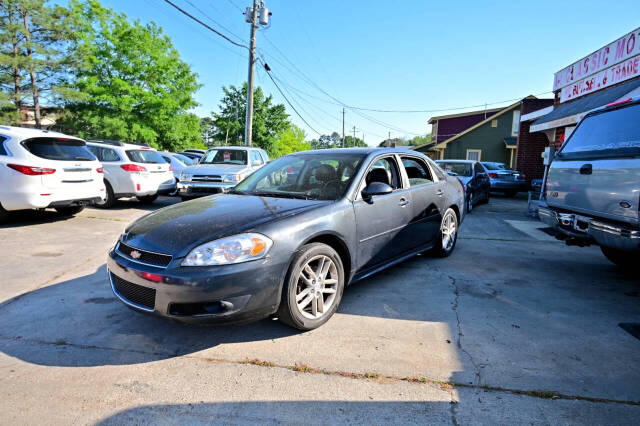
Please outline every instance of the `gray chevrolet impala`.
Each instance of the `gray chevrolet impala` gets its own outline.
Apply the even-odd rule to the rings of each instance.
[[[108,263],[109,277],[114,294],[129,308],[186,322],[212,323],[241,322],[275,316],[288,325],[304,330],[316,328],[328,320],[337,309],[346,286],[420,253],[428,252],[437,257],[449,256],[455,248],[459,227],[464,215],[464,191],[458,179],[447,175],[427,157],[415,151],[396,149],[354,148],[302,152],[285,156],[256,171],[228,193],[210,196],[178,204],[151,213],[130,224],[109,254]]]

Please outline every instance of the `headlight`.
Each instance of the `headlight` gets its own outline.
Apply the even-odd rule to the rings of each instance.
[[[190,181],[192,177],[192,174],[183,172],[180,175],[180,180],[183,181]]]
[[[223,175],[223,182],[232,183],[237,183],[241,181],[243,177],[243,175],[241,174],[226,174],[228,175]]]
[[[220,239],[203,244],[193,249],[182,262],[182,266],[207,266],[240,263],[258,259],[265,257],[273,243],[271,239],[263,235],[255,233],[246,233]]]

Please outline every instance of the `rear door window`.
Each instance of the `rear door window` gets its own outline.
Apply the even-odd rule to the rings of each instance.
[[[258,151],[251,151],[251,160],[252,164],[255,162],[259,163],[260,166],[261,164],[262,166],[263,162],[262,158]]]
[[[92,152],[88,149],[85,142],[80,140],[57,138],[33,138],[22,141],[22,145],[32,154],[43,159],[63,161],[93,161],[97,159]]]
[[[583,157],[596,154],[604,154],[604,156],[629,155],[640,155],[640,104],[630,106],[603,112],[586,118],[575,130],[559,154],[560,158],[569,159]]]
[[[409,181],[410,187],[414,187],[427,184],[433,183],[433,180],[430,171],[428,167],[425,163],[418,159],[409,157],[402,157],[402,162],[408,177]]]
[[[151,150],[127,150],[126,153],[130,161],[138,163],[162,164],[166,163],[162,157],[158,152]]]

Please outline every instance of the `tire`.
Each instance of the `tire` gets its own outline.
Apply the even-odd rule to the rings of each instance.
[[[302,330],[313,330],[328,321],[338,308],[344,289],[345,281],[343,263],[337,252],[328,245],[320,243],[312,243],[304,246],[295,254],[284,281],[280,305],[277,314],[278,319],[289,326]],[[326,267],[327,261],[331,261],[322,283],[316,281],[315,279],[320,268],[320,261]],[[322,297],[323,309],[316,303]],[[296,296],[300,297],[304,292],[308,292],[298,302]],[[313,275],[307,272],[306,266],[310,267]],[[299,307],[299,303],[302,304],[309,299],[306,305]],[[313,287],[317,293],[314,294]],[[332,290],[331,294],[328,290]]]
[[[470,192],[466,203],[467,213],[470,213],[473,209],[473,192]]]
[[[625,251],[609,247],[601,246],[601,250],[605,257],[610,261],[615,264],[619,267],[625,269],[630,269],[635,262],[637,262],[637,252]]]
[[[104,182],[106,190],[106,200],[103,202],[98,202],[94,205],[99,208],[110,208],[115,204],[116,200],[113,190],[111,186],[108,181],[105,180]]]
[[[55,210],[60,214],[64,216],[73,216],[79,213],[84,210],[85,206],[69,206],[67,207],[56,207]]]
[[[454,250],[457,242],[458,228],[458,216],[452,208],[448,208],[442,217],[438,241],[437,241],[436,246],[432,250],[432,254],[437,257],[448,257]],[[446,234],[450,235],[449,240],[444,239]]]
[[[0,206],[0,224],[2,224],[6,222],[8,220],[9,214],[2,206],[1,204]]]
[[[144,196],[140,196],[136,197],[142,204],[152,204],[158,197],[157,193],[153,195]]]
[[[517,191],[509,190],[511,191],[505,191],[505,196],[509,198],[513,198],[517,195]]]

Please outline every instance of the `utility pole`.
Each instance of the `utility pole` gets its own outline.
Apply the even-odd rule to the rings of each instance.
[[[343,110],[342,114],[343,116],[342,125],[342,147],[346,146],[345,145],[345,109],[343,106]]]
[[[253,7],[247,7],[245,14],[246,18],[246,22],[250,23],[250,43],[247,87],[246,110],[245,137],[245,146],[251,146],[252,142],[253,101],[254,70],[256,35],[256,31],[259,25],[267,25],[269,21],[270,11],[264,7],[264,1],[260,1],[260,6],[257,0],[253,0]]]
[[[353,126],[353,146],[355,147],[357,146],[356,141],[356,128],[357,127]]]
[[[390,130],[388,133],[388,139],[387,146],[390,147],[391,147],[391,143],[392,145],[391,141]]]

